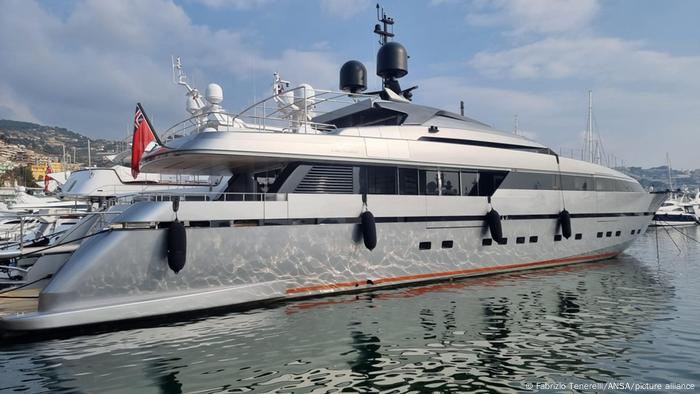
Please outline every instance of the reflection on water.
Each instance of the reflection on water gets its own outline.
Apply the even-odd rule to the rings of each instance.
[[[487,277],[357,295],[324,298],[163,326],[20,344],[0,343],[0,391],[61,392],[122,392],[128,390],[166,393],[199,392],[304,392],[393,390],[397,392],[452,391],[521,392],[524,382],[603,382],[624,380],[663,383],[700,383],[697,355],[700,350],[699,308],[695,301],[700,295],[698,246],[676,234],[677,250],[666,234],[659,237],[661,260],[657,263],[654,232],[637,241],[624,256],[599,263]]]

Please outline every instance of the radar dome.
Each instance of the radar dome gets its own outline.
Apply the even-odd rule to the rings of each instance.
[[[205,97],[208,102],[212,104],[220,104],[223,100],[223,90],[220,85],[214,83],[210,83],[207,87],[205,93]]]
[[[404,46],[397,42],[388,42],[380,48],[377,54],[377,75],[385,79],[401,78],[408,73],[407,62],[408,55]]]
[[[315,91],[311,85],[305,83],[298,85],[298,89],[294,90],[295,103],[300,104],[306,99],[306,105],[312,105],[316,94]]]
[[[355,60],[351,60],[345,63],[344,63],[340,70],[340,75],[339,79],[340,81],[339,86],[342,91],[347,91],[353,93],[361,92],[367,89],[367,71],[365,67],[361,62]]]

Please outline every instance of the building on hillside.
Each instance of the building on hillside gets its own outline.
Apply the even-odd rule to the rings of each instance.
[[[47,167],[46,162],[38,164],[33,164],[30,166],[33,178],[37,180],[43,180],[46,173],[46,169]],[[52,172],[60,172],[64,171],[62,164],[59,162],[50,162],[51,166]]]

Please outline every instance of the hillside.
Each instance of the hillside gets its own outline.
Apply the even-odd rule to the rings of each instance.
[[[40,125],[33,123],[2,119],[0,123],[0,141],[7,145],[17,145],[28,153],[24,156],[29,165],[33,161],[39,160],[43,157],[49,157],[53,161],[59,161],[63,156],[63,147],[65,145],[66,161],[86,164],[88,160],[87,144],[90,139],[92,163],[99,165],[104,163],[104,154],[114,152],[118,147],[118,142],[102,139],[91,139],[76,132],[61,127]],[[72,158],[74,147],[76,158]],[[0,161],[4,158],[0,157]]]

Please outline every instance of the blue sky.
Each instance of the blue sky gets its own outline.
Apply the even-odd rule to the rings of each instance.
[[[409,74],[402,82],[404,86],[419,85],[414,101],[456,111],[460,100],[465,100],[466,114],[510,132],[515,113],[525,134],[557,150],[581,149],[586,122],[587,90],[594,92],[596,122],[606,150],[631,165],[663,165],[668,150],[676,167],[698,168],[700,140],[700,2],[691,0],[666,2],[643,0],[474,0],[392,1],[381,2],[388,13],[396,19],[396,40],[405,45],[410,53]],[[337,89],[337,71],[346,59],[362,60],[373,75],[377,41],[371,32],[376,20],[375,2],[360,0],[186,0],[66,1],[0,0],[0,117],[62,126],[96,137],[118,138],[128,134],[135,102],[141,101],[158,129],[163,130],[184,117],[184,90],[171,82],[170,55],[181,56],[186,71],[200,91],[211,81],[223,85],[225,107],[235,113],[254,98],[269,94],[272,71],[278,71],[294,84],[309,83],[318,88]],[[372,75],[369,87],[377,87],[380,80]]]

